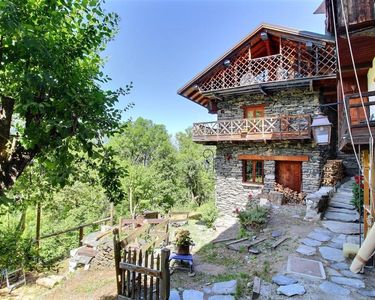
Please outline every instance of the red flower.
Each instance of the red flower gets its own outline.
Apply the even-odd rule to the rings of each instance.
[[[362,189],[364,188],[364,184],[362,182],[360,185],[361,190]]]

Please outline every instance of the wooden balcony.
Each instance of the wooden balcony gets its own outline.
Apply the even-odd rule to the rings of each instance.
[[[200,143],[211,144],[221,141],[256,141],[279,140],[292,140],[311,139],[311,119],[310,115],[284,115],[282,116],[269,116],[260,118],[244,119],[223,120],[214,122],[194,123],[192,132],[193,136],[193,141]]]
[[[236,58],[227,68],[223,68],[210,76],[210,77],[198,84],[199,89],[202,94],[207,94],[215,92],[217,94],[234,89],[243,88],[254,85],[288,82],[289,85],[312,79],[319,79],[335,77],[336,71],[336,59],[335,48],[333,44],[313,44],[308,49],[305,43],[284,39],[280,39],[280,53],[258,58],[253,58],[246,52]]]

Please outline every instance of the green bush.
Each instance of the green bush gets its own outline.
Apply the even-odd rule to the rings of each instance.
[[[351,202],[356,208],[359,212],[363,207],[364,199],[364,193],[363,176],[355,176],[355,182],[352,186],[352,190],[353,196]]]
[[[218,212],[215,203],[212,201],[202,204],[198,209],[198,212],[202,214],[201,220],[204,224],[206,226],[210,229],[213,225],[218,216]]]
[[[238,212],[238,216],[240,223],[243,227],[248,227],[257,228],[266,223],[268,214],[268,208],[259,206],[260,205],[254,204],[250,204],[245,210],[241,211]]]

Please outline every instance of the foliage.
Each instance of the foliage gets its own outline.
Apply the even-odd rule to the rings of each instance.
[[[359,212],[363,207],[364,199],[364,182],[363,184],[364,177],[362,176],[355,176],[355,184],[354,182],[352,186],[352,190],[353,196],[351,202],[356,208]]]
[[[202,204],[197,211],[202,214],[201,220],[205,226],[209,227],[207,228],[212,228],[214,223],[218,216],[218,211],[214,202],[212,201]]]
[[[0,191],[14,185],[14,178],[19,176],[34,157],[39,157],[42,164],[54,174],[54,181],[63,184],[74,170],[74,164],[80,157],[81,151],[97,158],[105,158],[100,149],[105,139],[119,130],[121,110],[115,108],[120,96],[128,94],[131,86],[113,91],[101,89],[102,84],[110,80],[102,71],[105,60],[99,55],[117,32],[118,16],[113,13],[107,13],[102,7],[104,1],[98,0],[85,1],[13,0],[0,1],[0,39],[1,45],[0,66],[0,97],[6,118],[0,122],[0,160],[3,172],[0,177]]]
[[[0,230],[0,266],[5,267],[11,270],[18,268],[22,265],[28,267],[35,262],[36,255],[31,236],[22,236],[19,230],[12,228],[2,226]]]
[[[185,230],[181,229],[177,231],[176,230],[175,237],[175,242],[174,242],[176,246],[188,246],[193,245],[193,242],[190,235],[190,231],[189,230]]]
[[[268,208],[260,206],[257,204],[253,204],[253,202],[250,202],[250,203],[246,209],[238,212],[238,216],[240,223],[243,227],[251,227],[256,228],[266,223],[268,215]]]
[[[212,167],[207,168],[206,164],[206,160],[203,153],[206,148],[203,146],[193,142],[191,128],[182,133],[178,133],[176,137],[177,138],[179,153],[178,151],[179,171],[182,182],[180,183],[186,188],[186,192],[189,196],[190,202],[195,203],[199,206],[208,201],[213,200],[214,182],[214,175]],[[214,155],[214,150],[210,148],[213,153]],[[213,164],[213,160],[209,163]]]

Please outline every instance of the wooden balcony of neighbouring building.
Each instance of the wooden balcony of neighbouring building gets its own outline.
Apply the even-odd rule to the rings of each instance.
[[[205,80],[199,83],[197,87],[203,95],[208,95],[213,93],[217,95],[245,90],[258,89],[263,86],[266,89],[272,85],[279,86],[286,84],[289,86],[298,85],[304,82],[306,84],[311,80],[335,77],[336,73],[336,61],[335,46],[331,44],[312,44],[284,39],[280,38],[280,50],[277,54],[256,58],[252,58],[247,51],[232,61],[225,61],[228,65],[210,76]]]
[[[269,116],[257,118],[245,119],[241,119],[223,120],[211,122],[195,123],[193,125],[192,133],[193,141],[205,144],[213,144],[222,141],[238,142],[247,141],[260,141],[283,140],[294,140],[311,139],[311,119],[310,115],[284,115],[280,116]]]
[[[375,138],[375,91],[368,92],[363,92],[362,95],[363,104],[359,94],[350,94],[345,97],[346,104],[349,111],[348,117],[353,141],[355,147],[359,145],[368,146],[370,143],[371,134]],[[345,113],[344,107],[342,107],[339,121],[341,125],[339,132],[339,148],[343,151],[353,151],[353,148],[349,132],[349,128]]]

